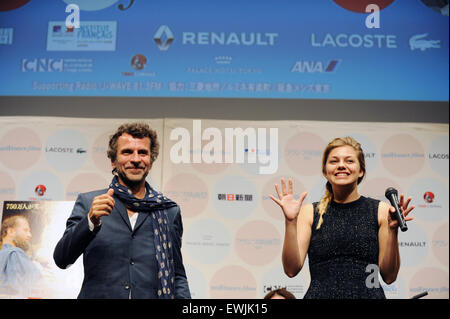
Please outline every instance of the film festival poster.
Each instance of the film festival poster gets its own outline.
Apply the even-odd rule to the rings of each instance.
[[[80,258],[67,269],[63,270],[57,267],[53,259],[53,251],[59,239],[64,232],[66,221],[69,216],[74,205],[74,201],[8,201],[4,200],[1,218],[2,224],[5,220],[19,214],[26,218],[29,224],[31,235],[28,245],[23,246],[28,259],[23,263],[28,267],[22,267],[24,275],[20,278],[10,279],[7,283],[0,281],[0,299],[69,299],[76,298],[83,276],[82,259]],[[19,267],[16,262],[10,267]]]

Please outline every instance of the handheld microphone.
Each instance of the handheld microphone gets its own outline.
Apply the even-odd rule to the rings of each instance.
[[[428,295],[428,292],[426,291],[424,292],[423,292],[412,297],[410,298],[413,299],[418,299]]]
[[[400,228],[402,232],[406,231],[408,228],[402,212],[400,208],[400,206],[398,198],[398,194],[397,190],[391,187],[390,187],[386,189],[385,194],[386,198],[390,201],[391,205],[395,208],[395,213],[393,213],[393,214],[398,222]]]

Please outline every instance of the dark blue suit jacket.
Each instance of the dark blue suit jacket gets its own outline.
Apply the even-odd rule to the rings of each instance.
[[[152,221],[148,213],[140,213],[132,231],[127,211],[124,203],[114,196],[115,206],[110,215],[101,217],[101,225],[90,232],[88,221],[88,214],[94,197],[106,193],[107,189],[80,194],[76,201],[71,215],[67,221],[65,233],[54,249],[54,259],[57,266],[64,269],[75,262],[79,256],[83,253],[84,279],[78,298],[129,298],[131,290],[131,298],[157,298],[158,280],[157,276],[158,268],[155,255]],[[175,298],[190,298],[190,292],[182,260],[181,245],[183,229],[180,208],[176,206],[167,210],[171,236],[173,243],[172,247],[174,259],[175,275]]]

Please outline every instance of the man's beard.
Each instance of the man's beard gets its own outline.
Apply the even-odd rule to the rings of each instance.
[[[31,246],[29,241],[20,239],[21,238],[14,238],[13,241],[16,247],[20,248],[26,252],[28,252],[30,250]]]
[[[116,172],[121,181],[129,188],[131,189],[136,188],[141,185],[141,184],[144,180],[145,183],[145,180],[148,174],[148,172],[147,172],[143,175],[141,179],[137,180],[130,180],[124,172],[118,169],[117,168]]]

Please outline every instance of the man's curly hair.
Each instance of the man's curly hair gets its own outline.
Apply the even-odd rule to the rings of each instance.
[[[148,124],[144,123],[137,123],[127,123],[120,126],[117,130],[110,138],[107,153],[108,158],[115,162],[117,158],[117,145],[118,139],[122,134],[126,133],[136,138],[143,138],[147,137],[150,138],[150,162],[151,164],[155,161],[159,154],[159,149],[160,145],[158,141],[156,131],[152,130]]]

